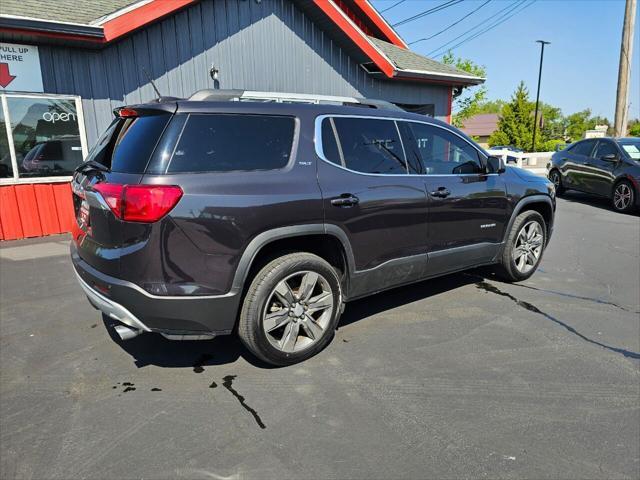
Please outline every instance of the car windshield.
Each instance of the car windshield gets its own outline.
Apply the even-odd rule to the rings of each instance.
[[[627,156],[632,159],[640,162],[640,139],[635,139],[631,140],[620,141],[619,144]]]

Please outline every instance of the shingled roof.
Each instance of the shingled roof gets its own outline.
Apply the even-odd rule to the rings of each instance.
[[[427,73],[434,76],[466,78],[470,84],[478,84],[484,82],[483,78],[475,76],[451,66],[447,65],[424,56],[407,49],[402,48],[390,43],[368,35],[369,40],[394,64],[399,73],[418,73],[422,74]]]
[[[0,15],[10,15],[18,17],[33,18],[40,20],[88,25],[95,24],[99,19],[131,5],[139,3],[139,0],[95,0],[80,2],[76,0],[57,0],[53,1],[33,0],[0,0]]]

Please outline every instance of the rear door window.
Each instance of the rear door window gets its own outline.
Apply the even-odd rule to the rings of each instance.
[[[331,162],[342,166],[341,156],[337,144],[331,118],[325,118],[322,122],[322,128],[321,132],[322,140],[322,148],[324,157]]]
[[[293,117],[261,115],[199,114],[190,114],[174,152],[168,168],[168,173],[189,172],[217,172],[271,170],[283,168],[288,164],[292,149],[295,129],[295,121]]]
[[[598,142],[598,146],[595,153],[594,157],[599,159],[606,155],[612,154],[617,155],[619,154],[618,150],[616,146],[613,142],[606,140],[602,140]]]
[[[346,168],[363,173],[386,174],[407,174],[406,161],[401,141],[394,121],[362,118],[352,118],[334,117],[334,122]]]

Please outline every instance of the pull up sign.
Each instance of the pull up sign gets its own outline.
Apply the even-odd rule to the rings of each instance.
[[[38,47],[30,45],[23,45],[0,42],[0,92],[12,91],[31,92],[43,92],[42,76],[38,51]]]

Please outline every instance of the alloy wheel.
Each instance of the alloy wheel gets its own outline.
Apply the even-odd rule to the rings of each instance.
[[[556,191],[561,187],[560,174],[559,176],[558,172],[555,171],[551,173],[550,178],[551,182],[554,184]]]
[[[328,281],[320,274],[310,271],[303,271],[295,273],[280,281],[271,292],[265,305],[262,321],[263,330],[270,344],[277,349],[286,353],[298,352],[309,347],[322,338],[331,320],[334,309],[333,292]]]
[[[518,233],[513,251],[513,258],[515,265],[519,272],[525,274],[532,270],[536,265],[542,253],[544,238],[542,228],[539,222],[533,220],[528,222],[522,227]]]
[[[614,205],[617,210],[624,210],[628,208],[631,202],[632,198],[632,192],[630,187],[625,183],[621,183],[615,188],[614,195]]]

